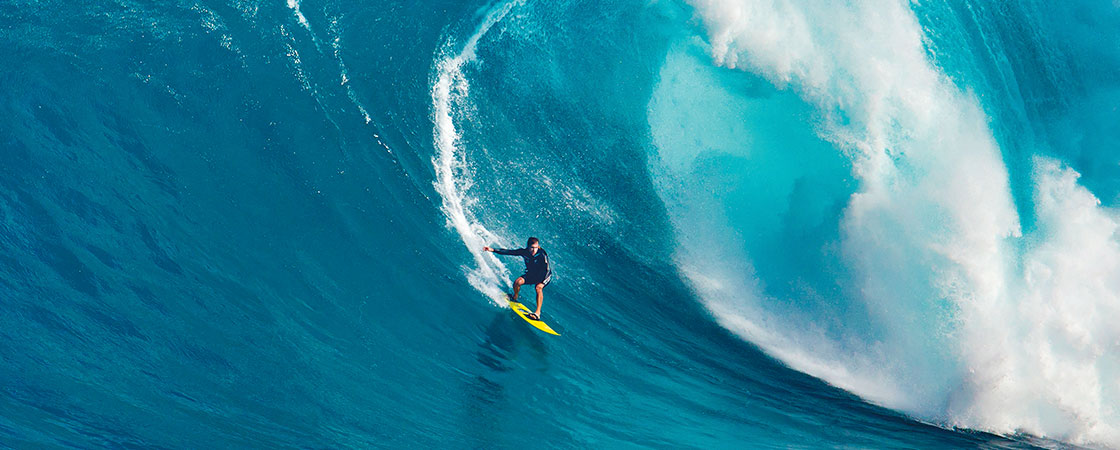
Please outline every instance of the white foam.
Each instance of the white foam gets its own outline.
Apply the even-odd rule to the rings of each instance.
[[[338,17],[330,19],[329,32],[333,37],[330,41],[334,57],[338,61],[339,71],[339,84],[345,88],[348,98],[351,102],[358,110],[363,117],[366,124],[372,123],[372,119],[364,105],[360,101],[357,94],[350,82],[348,69],[343,59],[341,51],[341,34],[338,28]],[[378,136],[374,133],[374,137],[380,144],[381,142]]]
[[[459,132],[456,127],[456,120],[461,120],[462,111],[457,110],[468,99],[469,83],[462,70],[465,65],[476,59],[475,49],[480,39],[516,6],[522,4],[522,0],[515,0],[498,4],[487,13],[484,19],[459,52],[442,58],[437,62],[435,78],[432,83],[433,119],[435,126],[434,140],[437,153],[433,160],[436,176],[435,188],[442,200],[442,210],[446,216],[448,226],[457,232],[474,259],[475,267],[463,267],[470,284],[500,306],[509,307],[502,286],[508,286],[509,270],[492,255],[481,250],[484,246],[502,240],[479,222],[469,208],[475,201],[466,195],[472,183],[471,174],[462,151]]]
[[[1036,160],[1037,205],[1040,231],[1021,239],[1017,215],[1011,200],[1007,171],[978,101],[956,87],[927,59],[920,25],[905,1],[691,0],[709,38],[714,63],[757,73],[781,88],[791,89],[818,109],[824,123],[820,133],[850,158],[860,187],[847,206],[842,224],[843,254],[853,270],[861,301],[885,333],[878,344],[836,341],[834,336],[792,328],[766,313],[766,299],[758,289],[720,290],[711,285],[758,286],[749,267],[729,273],[713,272],[682,243],[680,265],[721,323],[794,367],[880,403],[941,423],[1008,433],[1020,431],[1083,443],[1120,444],[1118,430],[1120,328],[1116,324],[1120,285],[1120,250],[1116,243],[1116,217],[1076,183],[1076,174],[1045,159]],[[700,281],[695,273],[723,278]],[[1029,246],[1026,252],[1016,251],[1021,240]]]
[[[287,5],[292,11],[298,22],[308,33],[314,46],[319,53],[323,53],[323,50],[319,40],[314,31],[310,23],[301,10],[301,4],[299,0],[288,0]]]
[[[311,28],[310,24],[306,18],[303,14],[300,8],[300,4],[299,0],[288,0],[287,5],[293,12],[296,16],[300,24],[307,30],[311,33]]]
[[[1117,241],[1120,219],[1116,212],[1101,207],[1099,200],[1077,183],[1078,174],[1049,158],[1034,158],[1035,201],[1038,230],[1022,259],[1022,270],[1010,283],[1015,306],[986,322],[989,329],[979,328],[968,338],[971,344],[985,342],[984,360],[972,352],[971,368],[977,376],[971,380],[972,399],[954,414],[962,424],[978,424],[1002,431],[1021,431],[1084,443],[1120,444],[1120,413],[1117,409],[1120,398],[1120,329],[1115,320],[1120,314],[1120,245]],[[982,317],[995,316],[994,312],[982,310],[975,312]]]

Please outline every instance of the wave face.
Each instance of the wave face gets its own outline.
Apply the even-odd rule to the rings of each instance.
[[[12,446],[275,447],[833,447],[1120,447],[1120,243],[1116,235],[1120,221],[1120,7],[1107,2],[851,1],[776,0],[400,2],[377,4],[336,0],[141,2],[119,0],[79,5],[19,1],[1,6],[0,57],[20,63],[0,68],[0,220],[0,372],[8,394],[0,398],[0,441]],[[480,251],[483,246],[517,247],[530,235],[539,237],[555,264],[555,280],[545,291],[544,317],[564,336],[544,336],[509,313],[505,295],[521,263]]]
[[[1090,62],[1077,58],[1091,42],[1072,42],[1065,27],[1092,27],[1040,4],[1025,3],[997,11],[977,5],[908,4],[901,2],[826,3],[807,8],[792,2],[696,1],[695,8],[706,28],[705,50],[717,66],[747,72],[768,82],[764,94],[730,102],[720,93],[691,96],[698,71],[670,56],[651,104],[651,124],[663,164],[674,182],[667,197],[679,200],[676,217],[681,268],[722,324],[790,365],[875,402],[938,422],[1005,433],[1023,432],[1085,443],[1120,445],[1117,328],[1110,319],[1118,310],[1114,194],[1116,163],[1112,145],[1067,147],[1077,138],[1063,116],[1094,114],[1071,106],[1114,90],[1115,84],[1089,72],[1116,62],[1116,47],[1090,49],[1110,62]],[[737,145],[690,145],[672,125],[682,116],[704,123],[711,116],[745,118],[743,126],[728,126]],[[720,166],[740,165],[728,184],[703,190],[715,178],[701,174],[715,158]],[[802,144],[787,138],[798,135],[788,117],[811,117],[806,127],[822,143]],[[716,260],[742,255],[740,267],[721,273],[708,248],[727,249]],[[1104,165],[1106,181],[1078,181],[1082,171]],[[1117,17],[1115,7],[1096,11],[1082,5],[1077,13]],[[1115,144],[1115,132],[1083,131]],[[786,114],[778,124],[766,124],[777,110]],[[804,115],[787,96],[809,105]],[[688,239],[695,235],[720,236],[717,241]],[[707,106],[734,103],[732,112]],[[691,102],[686,113],[677,108],[685,97]],[[693,220],[695,216],[715,217],[710,224]],[[987,52],[964,53],[971,45]]]

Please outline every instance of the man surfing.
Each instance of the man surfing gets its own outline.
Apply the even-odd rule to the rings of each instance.
[[[525,273],[514,281],[513,293],[511,301],[516,301],[518,297],[520,288],[524,284],[534,285],[536,292],[536,311],[525,315],[531,319],[539,321],[543,299],[543,288],[550,283],[552,274],[549,260],[544,249],[540,248],[539,241],[536,237],[529,237],[527,247],[522,249],[498,249],[487,246],[483,248],[484,251],[493,252],[501,255],[522,256],[526,267]]]

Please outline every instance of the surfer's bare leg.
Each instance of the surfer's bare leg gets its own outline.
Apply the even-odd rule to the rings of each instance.
[[[544,283],[540,283],[535,285],[536,293],[536,308],[535,315],[539,317],[540,316],[543,299],[543,289],[546,285]]]
[[[514,281],[512,300],[516,300],[518,297],[520,288],[525,282],[523,277],[519,277]]]

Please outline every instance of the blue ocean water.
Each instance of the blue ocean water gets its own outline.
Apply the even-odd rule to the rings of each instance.
[[[0,6],[0,278],[0,444],[13,447],[830,448],[1120,448],[1120,152],[1120,5],[1106,1],[827,0],[483,1],[359,2],[345,0],[105,2],[7,1]],[[542,311],[561,338],[539,333],[510,313],[504,296],[521,263],[481,252],[482,245],[517,247],[530,235],[540,237],[556,268]]]

